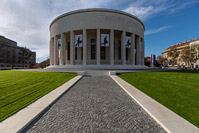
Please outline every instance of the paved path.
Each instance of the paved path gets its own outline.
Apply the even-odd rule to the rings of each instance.
[[[73,87],[56,102],[40,119],[30,126],[27,132],[35,133],[42,132],[48,133],[57,132],[68,132],[70,133],[75,132],[79,133],[80,132],[88,133],[92,132],[117,133],[146,132],[157,133],[165,132],[140,106],[136,104],[128,94],[124,92],[122,88],[109,77],[104,76],[102,77],[84,77]]]

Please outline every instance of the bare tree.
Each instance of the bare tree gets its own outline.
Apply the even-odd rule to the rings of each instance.
[[[172,59],[170,61],[172,65],[175,65],[176,63],[175,59],[179,56],[179,50],[178,52],[177,48],[172,48],[168,51],[167,55]]]
[[[197,60],[199,57],[199,45],[195,45],[196,55]]]
[[[182,58],[184,62],[188,64],[188,67],[192,66],[190,65],[193,64],[195,56],[196,53],[194,52],[196,52],[195,47],[191,47],[190,46],[183,48],[181,52],[181,60]]]
[[[157,62],[162,68],[164,65],[164,68],[167,64],[168,66],[168,62],[167,58],[162,57],[164,56],[159,55],[157,58]]]

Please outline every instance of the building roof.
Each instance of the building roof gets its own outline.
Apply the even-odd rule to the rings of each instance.
[[[171,46],[165,50],[164,51],[174,48],[178,48],[183,46],[187,46],[192,42],[198,41],[199,39],[197,38],[193,39],[195,40],[186,41],[183,43],[179,43],[176,45]]]
[[[0,42],[3,42],[9,45],[16,46],[17,46],[17,42],[7,38],[1,35],[0,36]]]
[[[112,9],[98,8],[88,8],[86,9],[82,9],[68,12],[59,16],[52,21],[49,28],[50,30],[50,28],[54,22],[58,20],[63,17],[73,14],[85,12],[109,12],[125,15],[135,19],[136,20],[142,24],[145,30],[145,28],[144,23],[137,17],[129,13],[122,11]]]
[[[34,52],[31,50],[25,47],[17,46],[17,42],[16,42],[1,35],[0,36],[0,45],[5,45],[13,47],[17,49],[19,49],[26,48],[26,49],[34,54],[36,54],[36,52]],[[1,44],[1,42],[2,42],[2,43]]]

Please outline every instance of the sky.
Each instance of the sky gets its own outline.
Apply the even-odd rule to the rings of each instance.
[[[114,9],[124,11],[136,16],[141,19],[145,26],[145,56],[150,56],[150,54],[161,55],[161,52],[171,46],[185,41],[192,40],[199,37],[199,0],[0,0],[0,35],[4,36],[12,40],[17,41],[18,46],[26,47],[36,52],[37,56],[37,62],[41,62],[49,57],[49,36],[50,38],[49,26],[53,19],[60,15],[73,10],[89,8],[103,8]]]

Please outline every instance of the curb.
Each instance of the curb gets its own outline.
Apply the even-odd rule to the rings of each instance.
[[[189,122],[180,116],[170,110],[161,104],[156,101],[128,83],[122,79],[115,75],[110,75],[111,78],[120,86],[146,111],[156,122],[162,126],[164,130],[165,130],[169,133],[199,133],[199,129],[194,125]]]
[[[55,89],[39,99],[34,102],[26,107],[15,114],[9,117],[0,123],[0,132],[3,133],[14,133],[23,131],[29,124],[33,121],[44,111],[63,94],[68,90],[84,76],[76,76],[59,87]]]

